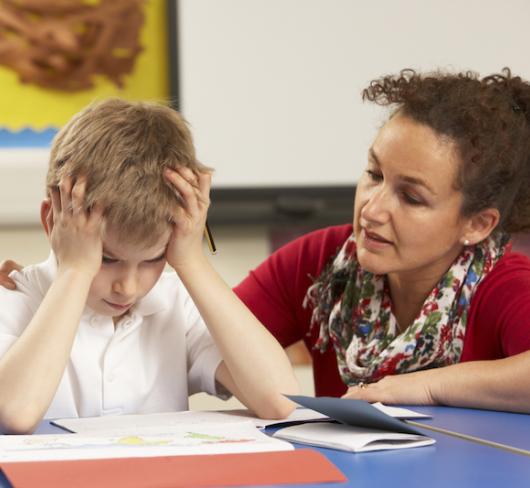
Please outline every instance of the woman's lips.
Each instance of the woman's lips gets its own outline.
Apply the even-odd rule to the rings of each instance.
[[[394,244],[388,240],[376,233],[367,230],[363,228],[362,230],[364,239],[367,244],[376,247],[381,247]]]

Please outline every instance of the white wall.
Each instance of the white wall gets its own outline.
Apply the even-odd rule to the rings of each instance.
[[[382,0],[372,1],[348,0],[179,0],[179,31],[182,110],[193,126],[200,158],[217,169],[214,184],[219,187],[323,185],[343,185],[353,183],[363,171],[368,146],[384,114],[383,110],[361,101],[360,92],[373,79],[383,74],[398,72],[402,68],[474,70],[486,75],[508,66],[525,78],[530,78],[530,57],[527,52],[530,41],[530,2],[523,0]]]

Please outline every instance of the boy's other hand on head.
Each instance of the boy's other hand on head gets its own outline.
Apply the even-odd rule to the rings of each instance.
[[[0,286],[10,289],[15,289],[16,285],[14,281],[7,275],[14,270],[21,271],[23,267],[19,264],[11,260],[6,260],[1,262],[0,263]]]
[[[102,238],[103,210],[97,204],[88,211],[84,205],[86,185],[85,177],[80,177],[75,181],[70,177],[64,177],[57,188],[51,190],[51,208],[46,217],[51,246],[57,259],[59,269],[75,269],[94,276],[100,268],[102,260]]]
[[[204,258],[202,242],[208,208],[210,203],[209,195],[211,183],[211,172],[205,172],[193,171],[185,167],[181,167],[174,169],[165,169],[165,178],[171,183],[179,197],[180,201],[175,203],[175,207],[172,218],[173,230],[168,244],[166,256],[169,264],[174,268],[187,264],[196,259]]]

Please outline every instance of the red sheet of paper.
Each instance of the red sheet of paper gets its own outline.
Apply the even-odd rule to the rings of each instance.
[[[317,483],[346,481],[344,475],[324,456],[316,451],[308,449],[300,449],[292,451],[280,452],[209,455],[89,460],[2,463],[1,468],[15,488],[38,487],[115,488],[123,485],[132,488],[155,487],[194,487],[251,485],[301,483]]]

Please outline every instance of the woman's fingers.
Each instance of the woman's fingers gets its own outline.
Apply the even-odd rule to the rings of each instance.
[[[22,270],[22,266],[15,262],[11,260],[5,260],[0,263],[0,286],[10,289],[16,289],[16,284],[8,275],[11,271],[18,270],[18,271]]]
[[[23,269],[23,266],[19,264],[12,260],[5,260],[0,263],[0,272],[3,273],[9,274],[10,272],[15,270],[20,271]]]
[[[0,286],[11,290],[17,289],[14,281],[6,275],[4,275],[0,273]]]

